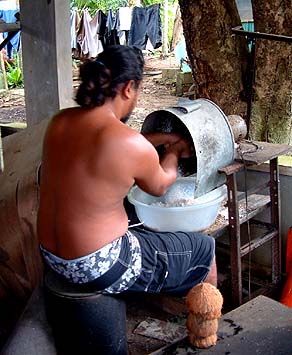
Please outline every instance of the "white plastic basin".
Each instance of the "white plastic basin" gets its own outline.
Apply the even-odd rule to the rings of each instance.
[[[194,204],[177,207],[162,205],[166,203],[171,203],[179,197],[179,199],[189,199],[194,196],[195,182],[195,177],[184,177],[178,179],[169,189],[166,194],[160,197],[156,197],[146,193],[135,185],[130,191],[128,195],[128,199],[135,207],[136,212],[139,219],[148,228],[157,231],[168,231],[172,232],[176,231],[195,232],[201,231],[207,228],[214,223],[220,209],[220,204],[226,196],[226,186],[224,185],[211,191],[206,194],[201,196],[194,200]]]

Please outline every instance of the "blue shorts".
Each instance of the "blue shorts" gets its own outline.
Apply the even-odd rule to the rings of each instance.
[[[205,234],[185,232],[155,232],[141,228],[130,228],[131,233],[136,236],[140,243],[142,255],[142,270],[140,275],[133,285],[127,290],[131,292],[166,293],[176,296],[184,296],[194,286],[199,283],[204,281],[208,274],[214,260],[215,252],[215,240],[211,237]]]
[[[215,250],[215,242],[213,238],[199,233],[171,232],[155,232],[142,228],[135,227],[126,232],[124,236],[120,238],[119,248],[116,248],[117,240],[99,250],[84,257],[71,260],[64,260],[52,254],[41,247],[42,254],[46,263],[54,274],[61,280],[64,288],[74,285],[75,289],[81,292],[93,292],[110,293],[133,292],[166,293],[179,296],[184,296],[194,286],[204,280],[209,272],[214,259]],[[103,267],[108,264],[108,269]]]

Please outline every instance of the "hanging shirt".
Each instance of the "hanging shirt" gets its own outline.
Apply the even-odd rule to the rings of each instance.
[[[75,9],[71,12],[70,19],[70,23],[71,41],[71,49],[77,49],[77,35],[80,22],[80,20],[81,20],[77,10]]]
[[[122,45],[127,45],[128,38],[128,34],[130,29],[131,23],[131,14],[132,10],[128,7],[120,7],[122,8],[118,8],[116,13],[115,20],[114,28],[116,29],[118,38],[119,38],[119,43]]]
[[[106,30],[105,37],[106,45],[115,45],[120,44],[119,42],[119,38],[117,33],[116,24],[116,18],[112,10],[113,9],[109,9],[107,15]]]
[[[106,45],[106,37],[105,39],[106,29],[107,15],[106,15],[101,11],[103,10],[99,10],[97,11],[98,21],[97,32],[99,36],[99,40],[100,40],[103,46],[103,49]]]
[[[12,59],[12,51],[13,49],[18,52],[20,44],[20,32],[19,30],[7,44],[6,46],[7,56]],[[19,12],[19,8],[14,10],[0,10],[0,19],[7,23],[14,23],[18,20],[15,16],[16,13]],[[8,36],[8,32],[4,32],[4,39]]]
[[[99,53],[103,51],[103,47],[98,35],[97,31],[98,23],[98,17],[97,13],[93,19],[92,19],[87,9],[83,10],[83,24],[82,22],[83,27],[82,32],[77,40],[79,41],[81,49],[82,54],[90,58],[96,57]]]
[[[118,20],[117,21],[116,29],[119,31],[129,31],[131,27],[132,9],[129,7],[120,7],[119,9],[118,7],[117,13],[116,15]]]

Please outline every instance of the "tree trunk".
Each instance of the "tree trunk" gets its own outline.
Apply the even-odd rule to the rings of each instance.
[[[256,66],[254,90],[254,94],[252,106],[251,129],[251,138],[268,142],[289,144],[291,140],[291,103],[292,82],[291,78],[292,64],[292,44],[262,39],[256,39]],[[253,10],[255,27],[255,31],[260,32],[281,35],[291,36],[292,30],[292,12],[291,1],[286,0],[282,1],[278,0],[273,1],[259,0],[253,0]]]
[[[236,6],[235,0],[211,0],[207,2],[204,0],[198,0],[191,2],[188,0],[179,0],[182,17],[187,50],[192,68],[192,72],[195,84],[196,97],[207,98],[213,101],[227,114],[234,114],[245,115],[246,111],[246,103],[243,98],[244,90],[244,83],[247,64],[247,44],[244,38],[240,36],[232,36],[231,28],[242,24]]]

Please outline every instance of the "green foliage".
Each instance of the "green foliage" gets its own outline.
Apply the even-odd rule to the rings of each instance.
[[[159,3],[163,4],[163,0],[141,0],[141,4],[144,6],[149,6],[154,4]],[[171,6],[178,3],[178,0],[168,0],[168,4]]]
[[[162,0],[142,0],[141,3],[143,6],[148,6],[153,5],[157,3],[162,3]]]
[[[9,88],[23,87],[23,78],[21,69],[17,66],[17,65],[6,62],[7,68],[7,73],[6,73],[8,85]]]
[[[88,9],[90,14],[93,15],[95,14],[97,10],[101,10],[106,13],[109,9],[113,9],[111,10],[116,11],[117,8],[122,6],[126,6],[128,2],[124,0],[71,0],[71,8],[76,7],[79,9],[82,9],[86,8]]]

